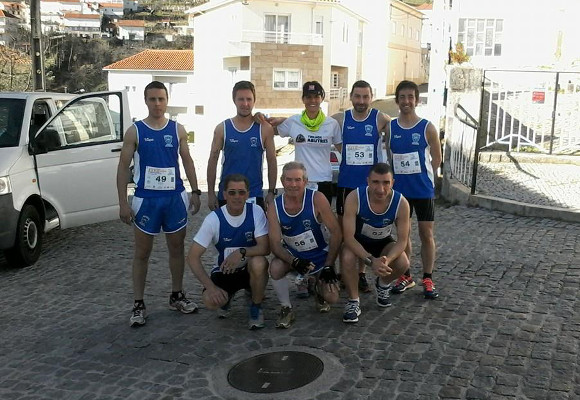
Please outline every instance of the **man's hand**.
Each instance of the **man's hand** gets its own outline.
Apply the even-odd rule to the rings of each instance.
[[[217,197],[215,194],[216,193],[209,193],[208,191],[208,206],[211,211],[214,211],[218,209],[219,207],[219,205]]]
[[[386,256],[382,256],[377,258],[372,258],[372,263],[371,265],[375,274],[380,277],[385,277],[389,276],[392,272],[392,270],[389,266],[388,264],[388,260]]]
[[[325,266],[322,270],[320,274],[319,279],[323,284],[323,285],[327,285],[327,289],[330,293],[339,291],[338,282],[338,277],[335,271],[334,266],[330,265],[331,266]]]
[[[273,127],[276,127],[283,123],[286,119],[285,117],[270,117],[265,120]]]
[[[199,195],[195,193],[191,193],[189,204],[189,210],[191,211],[192,215],[195,215],[198,211],[199,213],[201,203],[200,201],[200,197]]]
[[[298,258],[294,258],[291,265],[293,269],[302,275],[306,275],[309,272],[315,268],[315,266],[313,263],[306,259]]]
[[[228,293],[224,290],[214,285],[211,286],[213,287],[206,288],[206,291],[209,298],[214,304],[226,304],[229,298]]]
[[[131,225],[134,219],[134,215],[132,210],[128,203],[123,203],[125,204],[120,204],[120,209],[119,214],[120,220],[126,224]]]
[[[222,273],[227,274],[234,273],[238,267],[242,264],[242,260],[245,260],[240,251],[234,251],[226,257],[220,266]]]

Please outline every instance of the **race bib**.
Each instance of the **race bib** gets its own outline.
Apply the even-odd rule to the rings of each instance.
[[[312,231],[309,230],[301,234],[294,236],[287,236],[283,235],[284,242],[291,247],[297,251],[303,252],[315,249],[318,247],[317,243]]]
[[[411,152],[413,153],[397,154],[393,154],[393,165],[395,174],[416,174],[421,172],[420,160],[418,152]]]
[[[175,173],[175,168],[172,167],[168,168],[160,168],[147,166],[145,172],[145,176],[144,189],[153,190],[174,190],[176,186],[175,183],[176,178]]]
[[[346,165],[374,165],[374,146],[371,144],[346,144]]]
[[[225,248],[224,251],[224,260],[231,254],[239,249],[239,247],[234,247],[232,248]],[[237,269],[244,267],[247,263],[247,259],[246,257],[243,261],[239,261],[241,262],[236,266],[236,270]]]
[[[364,223],[361,230],[361,234],[371,239],[379,240],[387,238],[391,234],[392,228],[392,224],[385,227],[380,228],[374,227],[365,223]]]

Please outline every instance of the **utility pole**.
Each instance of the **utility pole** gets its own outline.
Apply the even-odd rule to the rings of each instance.
[[[41,30],[40,5],[40,0],[31,0],[30,3],[31,37],[31,49],[33,77],[33,83],[34,91],[45,91],[45,82],[43,58],[41,40],[42,31]]]

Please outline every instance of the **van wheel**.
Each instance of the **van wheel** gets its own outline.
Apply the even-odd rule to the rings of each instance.
[[[41,253],[43,230],[39,214],[35,207],[31,205],[25,205],[21,212],[18,224],[16,242],[14,247],[5,251],[6,258],[11,265],[18,266],[28,266],[34,264],[38,259]]]

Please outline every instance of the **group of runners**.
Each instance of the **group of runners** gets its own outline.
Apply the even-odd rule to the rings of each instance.
[[[327,117],[320,107],[326,95],[320,83],[313,81],[303,84],[302,98],[305,108],[301,114],[285,118],[269,118],[253,112],[256,96],[254,85],[246,80],[236,83],[231,94],[237,114],[215,127],[207,168],[209,213],[195,234],[187,256],[187,264],[203,287],[202,299],[206,308],[217,311],[222,318],[227,316],[234,295],[244,289],[251,295],[248,327],[255,330],[264,327],[263,299],[267,284],[271,283],[281,306],[275,327],[290,328],[296,317],[290,298],[290,282],[286,275],[296,276],[296,292],[299,297],[313,296],[318,312],[330,312],[330,305],[338,302],[341,281],[346,289],[347,297],[342,319],[346,323],[358,322],[361,312],[359,291],[368,292],[374,286],[378,307],[391,306],[390,294],[400,294],[416,285],[410,271],[411,239],[411,214],[417,213],[423,271],[422,281],[424,298],[431,299],[439,297],[432,280],[435,256],[434,227],[434,181],[441,159],[439,136],[435,126],[415,113],[420,94],[417,85],[404,80],[396,87],[395,100],[399,107],[399,118],[393,119],[371,107],[373,96],[371,85],[362,80],[354,83],[350,96],[353,108]],[[155,236],[162,231],[166,234],[172,283],[169,307],[184,313],[192,313],[198,308],[183,292],[183,277],[186,262],[184,244],[188,209],[195,214],[201,207],[194,164],[189,153],[185,128],[165,117],[169,93],[162,83],[155,81],[146,86],[144,94],[149,116],[129,128],[124,137],[117,177],[121,221],[135,226],[135,250],[132,268],[134,299],[130,320],[132,326],[145,325],[146,309],[143,297],[149,257]],[[292,138],[295,148],[295,160],[284,165],[280,180],[284,191],[279,195],[276,187],[278,174],[274,141],[274,134]],[[332,209],[333,190],[330,157],[332,146],[342,155],[339,171],[335,214]],[[135,195],[130,206],[126,197],[132,160],[134,164]],[[202,256],[213,245],[219,254],[213,265],[203,265]],[[191,197],[186,193],[180,173],[179,157],[192,189]],[[265,197],[262,177],[264,153],[266,158],[268,187]],[[223,157],[217,194],[215,188],[220,152]],[[375,276],[374,282],[368,282],[365,268],[370,268]]]

